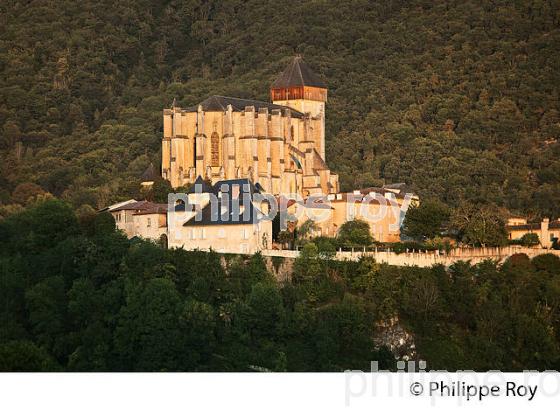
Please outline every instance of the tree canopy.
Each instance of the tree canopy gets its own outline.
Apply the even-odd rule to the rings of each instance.
[[[0,296],[0,371],[316,371],[369,370],[371,360],[378,360],[384,368],[395,369],[395,358],[417,358],[426,360],[430,369],[516,370],[520,369],[560,369],[560,259],[551,253],[533,258],[516,254],[500,266],[490,261],[475,265],[459,261],[447,270],[437,265],[430,268],[388,266],[366,257],[358,261],[339,261],[329,258],[323,242],[308,241],[293,266],[291,281],[277,282],[269,263],[262,255],[240,256],[162,248],[158,244],[140,240],[130,241],[103,217],[87,218],[76,215],[67,204],[50,198],[0,221]],[[403,331],[416,347],[398,342]],[[50,220],[64,221],[62,234],[55,234],[61,229]],[[402,326],[395,340],[395,322]]]
[[[357,219],[346,222],[340,226],[337,235],[337,239],[340,245],[347,247],[369,246],[373,243],[373,239],[370,230],[369,224],[362,220]]]
[[[330,88],[326,112],[327,163],[339,176],[344,191],[385,183],[406,182],[424,198],[435,198],[453,207],[463,201],[492,204],[532,216],[560,217],[560,114],[559,85],[560,5],[557,1],[455,1],[397,0],[389,2],[351,1],[290,1],[280,8],[271,0],[193,1],[126,0],[116,3],[106,0],[58,0],[26,3],[10,0],[0,4],[0,156],[0,201],[4,204],[23,201],[18,185],[29,182],[77,207],[87,204],[97,208],[137,195],[141,173],[152,163],[159,167],[163,109],[176,100],[178,106],[190,106],[213,94],[268,100],[268,87],[293,56],[299,52]]]
[[[449,221],[450,213],[448,207],[437,201],[427,200],[420,202],[419,206],[414,206],[408,209],[405,218],[403,227],[404,227],[403,233],[415,239],[432,239],[437,236],[440,236],[445,224]]]

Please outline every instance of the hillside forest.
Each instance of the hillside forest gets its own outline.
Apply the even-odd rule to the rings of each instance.
[[[316,371],[369,370],[371,361],[378,361],[381,368],[395,370],[397,360],[426,360],[429,369],[560,370],[560,258],[549,253],[531,259],[518,253],[499,265],[490,261],[475,265],[464,262],[428,268],[387,266],[366,257],[353,263],[333,260],[333,242],[322,238],[302,240],[300,255],[293,263],[290,280],[278,281],[281,260],[171,249],[137,238],[128,241],[109,214],[95,211],[120,200],[141,199],[140,176],[149,165],[160,166],[163,107],[193,105],[214,94],[268,100],[269,86],[296,53],[330,86],[326,112],[327,164],[339,175],[343,191],[404,181],[422,200],[402,227],[412,239],[437,241],[446,220],[473,246],[507,244],[504,223],[506,215],[523,215],[535,221],[560,215],[560,0],[386,0],[286,0],[280,4],[269,0],[82,0],[2,0],[0,8],[0,371]],[[350,230],[336,240],[352,245],[370,237]],[[169,186],[158,179],[149,199],[163,200]],[[402,346],[386,335],[388,330],[398,330],[407,342]],[[456,215],[468,215],[475,225],[457,224]]]
[[[0,371],[316,371],[370,370],[371,361],[377,361],[381,369],[396,370],[396,360],[426,360],[429,369],[488,371],[560,370],[560,258],[548,253],[529,260],[524,254],[515,255],[501,265],[488,261],[474,266],[460,261],[447,269],[440,265],[429,268],[388,266],[367,258],[352,263],[333,260],[333,253],[320,241],[307,243],[293,264],[289,281],[279,281],[276,272],[286,260],[267,261],[259,254],[246,256],[163,248],[151,242],[127,239],[108,213],[74,212],[68,203],[46,199],[0,221]]]
[[[168,0],[75,1],[65,0],[5,1],[0,4],[0,214],[7,215],[35,195],[45,192],[68,201],[75,209],[85,204],[96,208],[138,195],[139,177],[151,162],[159,167],[163,108],[170,106],[175,98],[179,106],[190,106],[213,94],[268,100],[268,87],[295,54],[299,54],[330,86],[327,107],[327,161],[331,169],[339,174],[343,190],[406,181],[422,198],[438,200],[454,208],[465,203],[486,204],[534,219],[560,216],[560,101],[560,4],[558,0],[474,1],[434,0],[348,1],[285,1],[281,7],[269,0],[190,1]]]

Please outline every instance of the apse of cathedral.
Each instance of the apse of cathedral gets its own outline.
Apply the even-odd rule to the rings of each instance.
[[[174,106],[163,111],[164,129],[162,144],[162,178],[169,180],[174,189],[192,183],[198,176],[216,182],[221,180],[247,178],[255,184],[259,184],[265,191],[274,194],[297,193],[305,197],[311,194],[329,194],[339,192],[338,175],[331,173],[325,161],[325,104],[327,100],[327,86],[299,56],[294,58],[272,85],[270,91],[272,103],[261,101],[221,96],[211,96],[197,105],[185,108]]]

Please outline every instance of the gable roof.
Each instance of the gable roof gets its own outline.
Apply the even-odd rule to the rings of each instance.
[[[158,214],[167,214],[168,208],[167,204],[152,203],[153,206],[145,209],[144,210],[140,210],[135,213],[135,215],[139,215]]]
[[[163,213],[163,211],[167,209],[167,204],[161,204],[143,200],[144,201],[136,201],[131,203],[127,203],[121,206],[114,208],[109,211],[113,212],[117,211],[130,210],[140,212],[144,214],[155,213]]]
[[[224,186],[228,186],[227,192],[233,192],[233,186],[240,186],[240,192],[248,192],[252,194],[261,192],[261,189],[255,185],[247,178],[243,178],[239,179],[234,179],[218,181],[214,184],[214,188],[216,193],[221,192]]]
[[[256,111],[262,108],[266,108],[270,111],[275,109],[288,110],[291,112],[291,116],[297,118],[301,118],[304,114],[292,108],[263,101],[223,96],[217,95],[213,95],[196,105],[183,109],[184,112],[197,112],[199,104],[204,111],[227,111],[228,105],[231,105],[233,111],[240,112],[245,111],[245,107],[254,106]]]
[[[237,201],[226,201],[219,199],[214,207],[210,202],[196,215],[183,224],[183,226],[197,226],[220,225],[245,225],[258,223],[262,218],[264,214],[250,202],[246,205],[238,204],[238,206],[231,206]]]
[[[281,74],[274,82],[271,86],[271,88],[285,88],[297,86],[308,86],[322,88],[327,88],[327,86],[323,80],[319,76],[313,72],[300,56],[296,56]]]
[[[190,187],[187,192],[187,194],[202,193],[216,193],[215,188],[214,188],[209,184],[199,175],[196,179],[195,181]]]
[[[253,203],[253,195],[262,191],[257,187],[247,178],[238,179],[224,180],[216,182],[212,188],[214,194],[218,194],[214,206],[211,201],[200,211],[193,217],[183,224],[185,226],[226,225],[237,225],[258,223],[264,215]],[[238,196],[233,196],[235,186],[240,187],[237,192]],[[246,192],[250,194],[247,198]]]
[[[98,212],[110,211],[108,212],[110,212],[118,208],[128,204],[136,203],[137,201],[134,199],[128,199],[130,200],[120,202],[115,204],[110,205],[99,210]]]

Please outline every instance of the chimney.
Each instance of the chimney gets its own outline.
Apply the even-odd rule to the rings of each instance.
[[[549,231],[549,218],[544,218],[541,224],[540,240],[543,247],[549,249],[552,245],[550,238]]]

